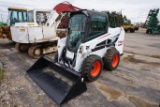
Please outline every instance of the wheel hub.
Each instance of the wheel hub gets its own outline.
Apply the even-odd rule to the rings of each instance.
[[[95,61],[92,66],[91,73],[92,76],[94,77],[98,75],[101,69],[101,63],[99,61]]]
[[[117,66],[119,59],[119,57],[117,53],[116,55],[114,55],[112,62],[112,66],[115,67]]]
[[[41,51],[40,48],[36,48],[34,52],[35,55],[37,56],[41,55]]]

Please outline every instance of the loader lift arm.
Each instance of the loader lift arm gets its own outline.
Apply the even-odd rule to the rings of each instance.
[[[60,14],[63,12],[70,12],[78,10],[80,10],[80,8],[74,6],[68,2],[64,1],[66,2],[60,3],[53,8],[54,12],[53,10],[52,12],[49,19],[47,21],[46,26],[53,26],[53,25],[55,21],[59,15]],[[55,12],[56,10],[56,14]]]

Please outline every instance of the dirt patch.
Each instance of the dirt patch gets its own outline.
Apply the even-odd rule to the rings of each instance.
[[[102,86],[102,84],[99,88],[99,89],[108,94],[110,94],[111,98],[114,99],[118,99],[122,94],[118,91],[115,90],[111,88],[107,88],[106,86]]]
[[[15,44],[14,42],[10,42],[8,43],[0,43],[0,49],[7,49],[14,48]]]
[[[136,48],[136,49],[140,47],[137,46],[125,46],[131,48]]]
[[[159,106],[155,104],[151,104],[148,102],[139,98],[133,96],[129,96],[129,98],[128,98],[131,103],[132,103],[137,107],[157,107]]]
[[[102,94],[106,96],[109,100],[115,100],[119,99],[122,95],[122,93],[121,92],[116,90],[112,88],[110,88],[106,86],[103,84],[96,82],[94,82],[94,83],[99,91],[103,93]]]
[[[160,55],[146,55],[138,53],[137,53],[130,51],[126,51],[126,50],[123,52],[128,53],[135,55],[135,54],[138,55],[142,55],[154,58],[156,58],[160,59]]]
[[[159,66],[160,64],[160,63],[156,62],[148,62],[144,60],[138,59],[135,58],[134,55],[128,55],[128,56],[122,59],[122,61],[131,62],[136,64],[139,63],[147,64],[152,65]]]
[[[149,45],[147,46],[155,47],[153,48],[158,48],[159,50],[160,44],[158,43],[154,43],[156,44]]]
[[[160,55],[152,55],[149,57],[158,58],[160,59]]]
[[[125,51],[127,50],[123,51],[126,53],[130,53],[134,55],[134,54],[138,54],[137,53],[130,51]]]

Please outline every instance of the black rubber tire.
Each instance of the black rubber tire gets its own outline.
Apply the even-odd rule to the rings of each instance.
[[[43,50],[38,46],[30,46],[28,50],[28,55],[31,57],[36,58],[36,59],[41,57],[43,53]],[[38,55],[35,54],[35,50],[38,49],[40,50],[40,54]]]
[[[104,68],[110,71],[111,71],[115,70],[118,66],[120,61],[120,55],[118,51],[114,48],[110,48],[112,49],[107,50],[107,52],[104,59]],[[116,67],[112,66],[112,62],[114,58],[114,57],[117,53],[118,57],[118,62],[116,66],[114,66]]]
[[[135,31],[136,30],[133,30],[133,34]]]
[[[146,33],[147,34],[149,34],[149,30],[147,28]]]
[[[125,29],[125,32],[128,32],[128,29]]]
[[[58,62],[58,51],[55,52],[54,60],[57,62]]]
[[[29,48],[29,45],[24,44],[16,43],[15,48],[20,52],[27,52]]]
[[[134,29],[130,29],[130,33],[134,33],[136,31]]]
[[[102,58],[98,57],[100,56],[95,55],[91,55],[87,57],[84,61],[82,65],[82,69],[81,69],[83,74],[84,72],[86,75],[86,79],[91,82],[97,79],[100,75],[103,69],[103,63]],[[99,61],[101,66],[99,73],[95,76],[93,76],[91,75],[91,71],[93,68],[93,64],[95,61]]]

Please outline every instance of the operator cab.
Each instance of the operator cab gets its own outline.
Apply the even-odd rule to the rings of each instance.
[[[21,22],[27,22],[27,9],[21,8],[8,8],[9,13],[9,17],[7,22],[8,26],[11,26],[16,24],[14,23]]]
[[[28,17],[28,22],[33,22],[38,24],[39,25],[45,25],[48,19],[51,12],[52,11],[46,10],[41,10],[36,9],[32,10],[30,10],[28,11],[28,15],[27,19]]]
[[[105,13],[93,11],[85,10],[81,10],[79,11],[71,12],[70,17],[70,19],[68,31],[67,44],[66,46],[69,51],[76,52],[80,45],[82,43],[86,42],[104,34],[108,32],[108,22],[107,15]]]

